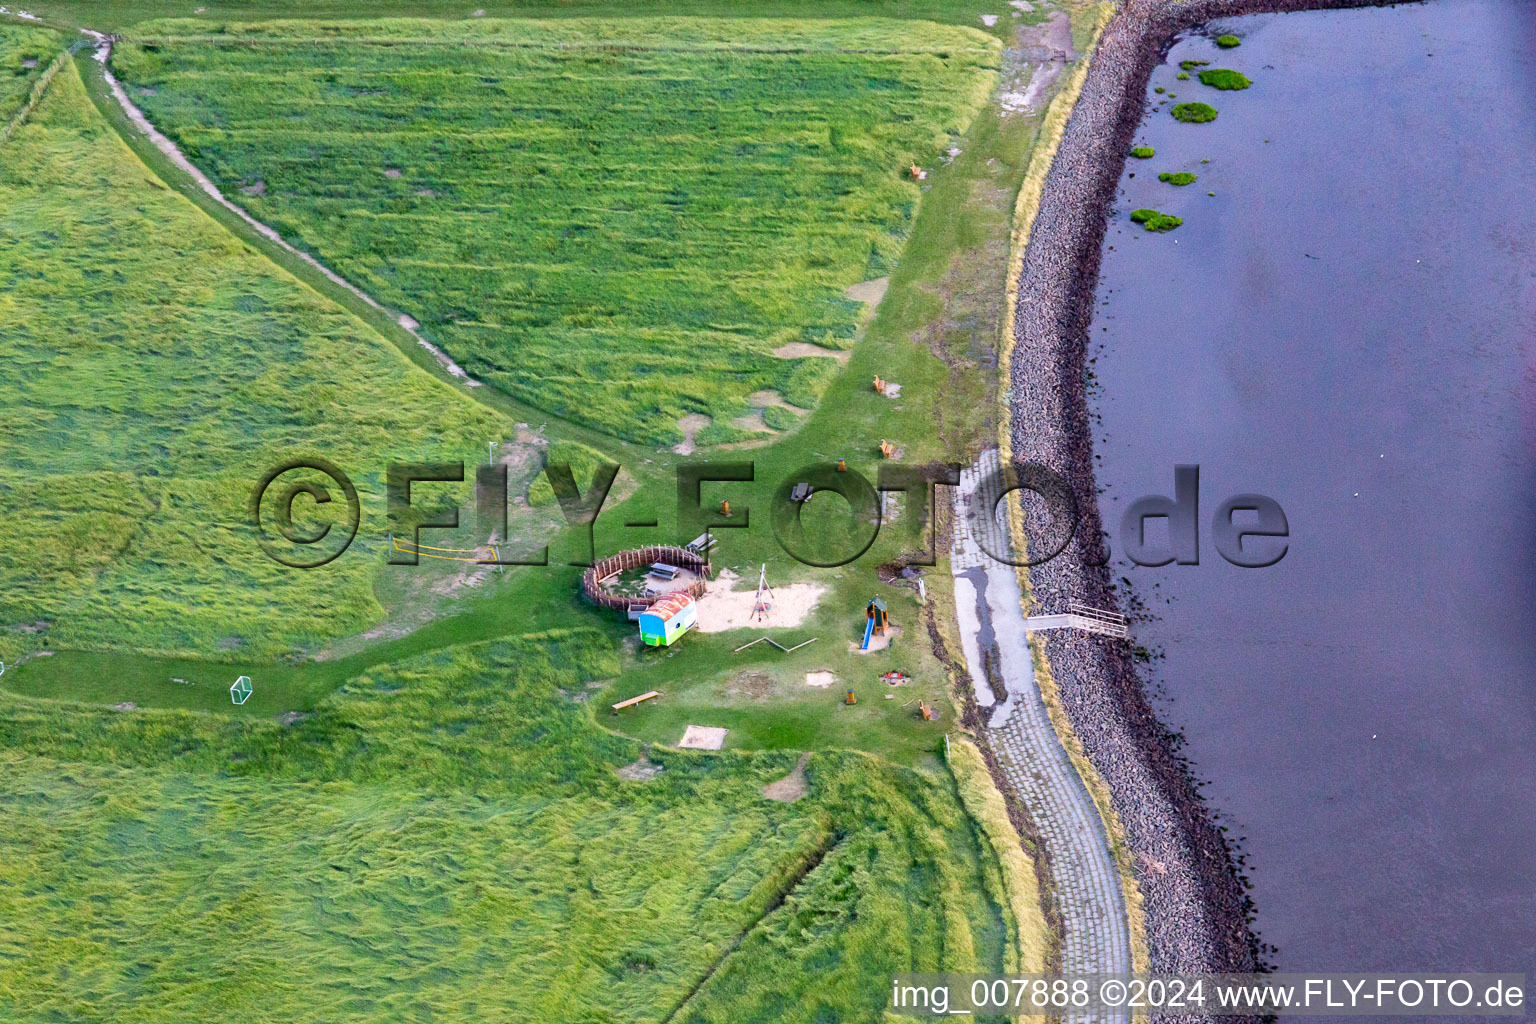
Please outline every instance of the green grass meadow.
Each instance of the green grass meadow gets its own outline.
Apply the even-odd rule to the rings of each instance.
[[[25,104],[36,82],[46,70],[50,62],[64,47],[63,37],[50,29],[7,25],[0,25],[0,130],[11,124]]]
[[[620,20],[432,22],[405,19],[348,26],[306,22],[235,23],[212,35],[197,21],[165,21],[138,26],[114,52],[112,65],[148,114],[229,196],[382,301],[405,312],[474,377],[547,412],[627,439],[669,445],[683,440],[682,416],[709,416],[697,441],[713,445],[771,434],[736,422],[754,413],[748,397],[767,391],[801,409],[813,408],[839,366],[830,356],[853,345],[863,307],[843,292],[858,282],[890,274],[920,195],[906,168],[931,161],[970,121],[992,87],[1000,47],[981,32],[920,22],[626,19]],[[796,344],[826,355],[782,355]]]
[[[997,868],[953,798],[952,783],[855,753],[821,753],[807,763],[809,794],[791,805],[765,799],[761,787],[793,770],[794,755],[650,752],[658,776],[629,782],[614,771],[642,758],[641,744],[598,729],[581,695],[620,666],[600,634],[571,631],[473,645],[376,669],[356,679],[292,726],[172,711],[111,712],[0,696],[0,844],[0,1015],[11,1021],[359,1020],[776,1020],[877,1019],[892,970],[1001,969],[1010,937]]]
[[[413,369],[393,346],[233,238],[160,182],[131,154],[89,102],[73,64],[67,64],[5,147],[0,171],[0,356],[8,367],[0,412],[0,501],[9,534],[0,546],[0,624],[0,658],[42,632],[51,646],[132,649],[206,657],[221,651],[263,660],[369,627],[384,614],[372,590],[383,559],[356,557],[310,572],[289,570],[261,554],[247,521],[246,503],[258,477],[281,458],[318,454],[354,469],[368,523],[382,524],[384,463],[389,459],[476,458],[486,437],[504,435],[510,427],[495,413]],[[366,540],[381,549],[382,527]]]
[[[930,524],[908,499],[857,561],[815,569],[782,550],[770,516],[778,487],[840,459],[874,482],[889,439],[907,464],[968,461],[995,439],[995,363],[1014,203],[1041,123],[1040,113],[999,111],[1004,44],[1050,15],[1047,6],[982,32],[979,7],[856,0],[528,6],[367,5],[272,0],[177,10],[138,0],[44,1],[33,6],[62,32],[0,20],[0,126],[79,26],[128,33],[111,60],[131,97],[233,200],[382,302],[372,309],[212,201],[124,118],[88,50],[67,62],[0,150],[0,560],[0,1015],[5,1021],[883,1021],[893,971],[1036,968],[1048,944],[1025,856],[977,757],[946,765],[943,736],[958,728],[935,645],[948,599],[946,561],[928,570],[930,605],[877,579],[875,566],[927,548]],[[692,633],[670,650],[642,649],[631,624],[580,599],[581,563],[625,547],[688,540],[714,521],[716,570],[823,589],[800,627]],[[549,565],[490,569],[450,557],[388,566],[384,466],[395,460],[481,463],[491,446],[510,472],[509,546],[549,549]],[[322,569],[290,570],[262,553],[246,507],[254,481],[278,460],[319,455],[345,469],[361,492],[362,528],[352,549]],[[592,533],[566,526],[541,467],[569,461],[582,488],[605,460],[623,467]],[[487,541],[466,482],[415,487],[424,514],[458,508],[460,527],[422,533],[422,544],[469,549]],[[825,492],[803,510],[823,549],[857,550],[872,525]],[[679,508],[677,468],[751,461],[752,479],[703,484],[700,510]],[[884,652],[856,653],[867,599],[880,595],[901,632]],[[404,312],[486,387],[457,384],[393,320]],[[674,749],[688,724],[729,728],[722,752]],[[783,804],[763,794],[805,754],[806,796]],[[848,285],[888,276],[878,309],[847,297]],[[298,502],[297,525],[335,523],[337,507]],[[250,702],[232,707],[227,687],[241,673],[256,679]],[[607,705],[652,688],[664,697],[614,716]],[[738,647],[766,632],[796,652]],[[872,390],[875,374],[903,386],[898,400]],[[691,415],[698,452],[674,451]],[[1092,11],[1070,7],[1079,47]]]

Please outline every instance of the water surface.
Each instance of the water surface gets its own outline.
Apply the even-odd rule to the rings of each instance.
[[[1536,970],[1536,329],[1536,8],[1515,0],[1437,0],[1404,8],[1248,17],[1219,23],[1244,41],[1229,52],[1196,35],[1181,40],[1150,84],[1221,111],[1213,124],[1180,125],[1162,108],[1149,113],[1136,142],[1156,147],[1154,160],[1131,160],[1108,236],[1093,330],[1102,513],[1113,535],[1131,498],[1173,491],[1174,463],[1201,465],[1201,565],[1148,569],[1116,564],[1162,617],[1137,629],[1140,641],[1167,652],[1155,671],[1165,718],[1184,733],[1213,805],[1244,835],[1261,933],[1284,970]],[[1209,518],[1224,497],[1257,490],[1281,502],[1292,528],[1289,554],[1272,569],[1236,569],[1215,553]],[[1246,72],[1254,86],[1225,93],[1174,77],[1186,57]],[[1129,210],[1146,205],[1184,217],[1184,227],[1156,236],[1128,223]],[[1181,189],[1157,181],[1158,171],[1194,171],[1200,181]]]

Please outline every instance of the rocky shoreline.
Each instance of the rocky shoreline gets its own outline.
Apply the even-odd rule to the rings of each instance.
[[[1061,555],[1029,570],[1033,593],[1044,609],[1058,608],[1075,599],[1100,607],[1116,606],[1110,571],[1102,562],[1085,359],[1103,238],[1128,149],[1143,115],[1148,78],[1176,34],[1220,17],[1258,13],[1388,5],[1377,0],[1127,0],[1105,29],[1047,179],[1022,264],[1011,369],[1011,440],[1014,461],[1047,466],[1070,482],[1082,516],[1075,539]],[[1123,823],[1144,899],[1150,966],[1154,972],[1246,972],[1262,967],[1261,946],[1251,928],[1252,910],[1232,852],[1213,823],[1169,734],[1152,711],[1127,650],[1100,637],[1055,630],[1045,644],[1064,703],[1088,756],[1111,790],[1115,810]]]

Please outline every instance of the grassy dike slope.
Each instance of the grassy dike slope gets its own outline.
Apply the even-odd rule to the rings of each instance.
[[[61,34],[47,29],[0,22],[0,139],[3,139],[11,124],[24,110],[32,90],[56,56],[64,50],[65,42]]]
[[[0,696],[4,867],[0,875],[0,1016],[17,1020],[182,1020],[216,1014],[258,1020],[416,1020],[428,1016],[569,1020],[878,1020],[893,969],[998,969],[1012,963],[1012,894],[944,777],[914,772],[859,754],[816,754],[807,765],[811,795],[788,808],[762,799],[760,786],[794,767],[790,754],[653,755],[668,771],[646,783],[619,782],[611,771],[640,757],[638,744],[596,730],[583,708],[565,696],[619,671],[603,634],[587,633],[450,650],[366,671],[296,724],[177,712],[123,712]],[[53,159],[33,148],[30,182],[61,181],[76,205],[108,186],[119,190],[85,208],[96,222],[175,209],[181,230],[203,230],[197,214],[142,171],[91,115],[69,64],[29,130],[47,154],[111,154],[98,172],[59,177]],[[156,281],[179,317],[219,312],[218,293],[177,291],[199,273],[191,256],[172,262]],[[240,256],[329,315],[331,309],[215,231],[180,243]],[[118,253],[147,265],[177,252],[169,233]],[[74,308],[98,268],[84,263],[48,309]],[[99,483],[82,473],[57,507],[78,516]],[[420,405],[449,414],[443,389],[430,385]],[[145,342],[147,361],[180,337],[172,331]],[[184,363],[201,373],[219,353],[197,350]],[[97,512],[117,516],[123,494],[104,494]],[[263,436],[255,413],[240,422],[241,439]],[[36,248],[66,253],[72,243],[44,237]],[[155,393],[138,384],[121,389],[128,398]],[[118,604],[132,629],[136,604]],[[266,595],[226,580],[231,592]],[[336,323],[366,340],[355,322]],[[343,464],[372,464],[367,452]]]
[[[230,198],[385,304],[407,313],[468,372],[514,398],[609,435],[663,446],[678,443],[683,416],[711,417],[696,439],[702,445],[773,436],[752,422],[749,396],[767,390],[798,409],[814,408],[856,337],[864,306],[844,293],[850,285],[890,274],[910,230],[920,191],[907,166],[931,160],[969,125],[994,82],[1001,46],[981,31],[890,19],[821,20],[617,19],[229,23],[163,20],[139,26],[112,53],[112,67],[147,114]]]
[[[121,714],[0,694],[0,1017],[10,1021],[176,1021],[661,1020],[878,1021],[893,970],[1001,969],[1007,928],[996,903],[997,868],[943,784],[855,753],[815,754],[806,765],[810,794],[791,805],[764,799],[761,787],[793,770],[794,754],[650,752],[661,773],[643,781],[622,780],[614,771],[643,757],[640,744],[597,729],[588,705],[569,699],[589,679],[615,673],[619,663],[599,633],[582,630],[487,642],[370,670],[293,726],[172,711]]]
[[[32,114],[5,144],[0,167],[0,357],[8,368],[0,388],[0,497],[7,533],[0,547],[0,659],[45,631],[48,643],[80,648],[128,647],[205,656],[222,650],[264,658],[370,626],[382,614],[371,587],[381,561],[357,556],[312,572],[291,571],[260,555],[246,521],[251,486],[275,461],[320,452],[356,472],[366,523],[383,523],[382,467],[389,458],[478,457],[486,436],[505,436],[510,429],[501,418],[420,372],[352,317],[258,256],[153,177],[104,122],[89,101],[73,63],[65,64]]]

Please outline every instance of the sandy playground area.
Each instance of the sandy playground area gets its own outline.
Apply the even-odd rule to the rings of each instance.
[[[753,612],[757,586],[755,580],[743,589],[734,589],[740,578],[729,569],[720,572],[716,579],[707,585],[706,594],[698,604],[698,631],[706,633],[721,632],[735,629],[793,627],[801,625],[815,607],[826,588],[818,584],[799,583],[773,587],[771,596],[766,599],[772,604],[762,621],[754,621]]]

